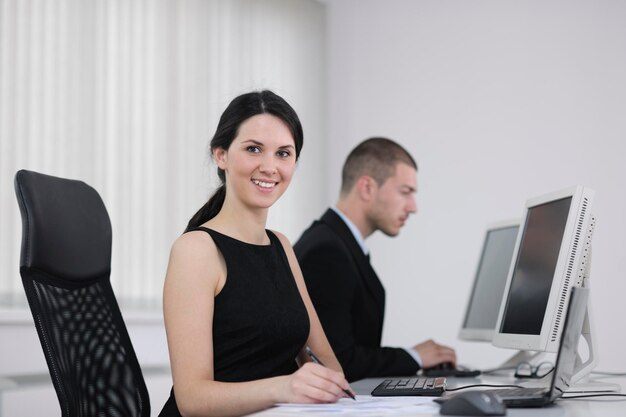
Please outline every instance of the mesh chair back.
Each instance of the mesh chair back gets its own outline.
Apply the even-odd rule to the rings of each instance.
[[[111,226],[107,211],[98,193],[84,182],[54,177],[22,169],[15,176],[15,189],[22,217],[22,236],[20,272],[28,301],[58,399],[63,417],[115,417],[150,416],[149,399],[143,376],[110,284]]]

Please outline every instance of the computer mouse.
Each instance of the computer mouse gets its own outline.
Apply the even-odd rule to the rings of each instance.
[[[440,414],[445,415],[474,416],[499,416],[506,415],[506,407],[499,397],[492,393],[485,391],[474,390],[460,392],[446,399],[444,398],[436,402],[441,402]]]

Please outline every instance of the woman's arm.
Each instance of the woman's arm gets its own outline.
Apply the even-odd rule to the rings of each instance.
[[[199,231],[184,234],[173,244],[164,287],[164,314],[176,401],[179,410],[183,416],[203,415],[220,416],[242,415],[266,408],[280,402],[334,402],[343,395],[340,385],[342,377],[333,371],[314,364],[309,364],[291,375],[240,383],[225,383],[214,381],[212,325],[214,309],[214,298],[226,283],[226,265],[209,234]]]

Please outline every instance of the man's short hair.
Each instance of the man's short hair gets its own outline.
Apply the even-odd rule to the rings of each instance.
[[[397,163],[401,162],[413,167],[417,170],[417,164],[407,150],[397,143],[390,139],[382,137],[374,137],[365,140],[355,147],[348,156],[344,164],[342,172],[342,179],[341,194],[345,195],[352,189],[356,182],[361,176],[366,175],[372,177],[380,187],[389,177],[394,175]]]

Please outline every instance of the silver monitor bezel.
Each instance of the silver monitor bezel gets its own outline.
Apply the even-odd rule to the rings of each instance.
[[[580,186],[575,186],[549,193],[535,198],[529,199],[526,203],[506,284],[502,300],[497,324],[492,342],[494,346],[513,349],[534,351],[557,352],[563,323],[569,299],[570,287],[582,285],[582,275],[576,273],[584,259],[583,245],[586,233],[593,223],[592,206],[595,192],[591,188]],[[535,335],[504,333],[501,330],[513,276],[518,259],[526,224],[530,210],[534,207],[569,197],[572,199],[548,300],[540,333]]]

